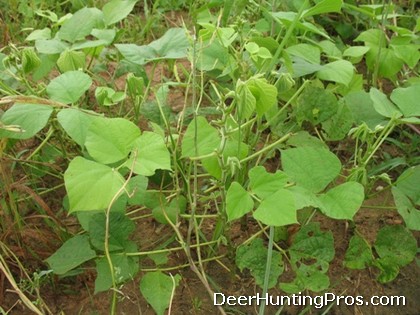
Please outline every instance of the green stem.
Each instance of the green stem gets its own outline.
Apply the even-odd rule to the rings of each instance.
[[[278,145],[288,140],[292,134],[293,133],[289,133],[287,134],[278,140],[271,144],[256,152],[241,160],[240,161],[241,165],[242,164],[253,159],[266,152],[274,148]]]
[[[265,273],[263,291],[263,297],[265,297],[268,291],[268,285],[270,278],[271,266],[273,249],[274,237],[274,226],[270,226],[269,229],[269,240],[267,256],[267,260]],[[266,303],[263,302],[260,307],[259,311],[259,315],[264,315],[264,314]]]

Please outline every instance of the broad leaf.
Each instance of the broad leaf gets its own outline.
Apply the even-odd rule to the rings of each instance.
[[[397,210],[403,219],[408,229],[420,231],[420,210],[416,209],[414,202],[399,188],[393,186],[392,192]]]
[[[336,98],[334,94],[322,88],[317,87],[310,85],[302,92],[298,99],[296,111],[296,117],[299,123],[301,123],[304,121],[308,121],[315,125],[324,121],[336,114],[338,109],[338,103]]]
[[[372,102],[373,100],[373,105],[376,111],[383,116],[386,117],[390,118],[394,116],[400,117],[402,115],[397,108],[392,102],[388,100],[387,96],[376,88],[371,88],[370,93],[369,92]]]
[[[335,219],[343,219],[352,220],[354,216],[361,206],[364,200],[364,187],[360,184],[356,182],[347,182],[331,189],[325,194],[319,196],[320,204],[320,208],[323,213],[328,216]]]
[[[70,206],[69,213],[76,211],[84,211],[106,209],[117,194],[122,194],[118,191],[123,187],[124,179],[120,173],[115,169],[80,157],[75,157],[70,163],[64,175],[65,186],[67,191]]]
[[[237,182],[233,182],[229,188],[227,192],[226,201],[226,212],[228,217],[228,221],[232,221],[241,217],[253,209],[254,203],[252,199],[244,188]]]
[[[90,34],[93,28],[99,26],[103,18],[103,14],[99,9],[93,8],[83,8],[75,13],[70,19],[66,20],[62,26],[57,34],[58,38],[73,43],[79,40],[83,40],[86,36]]]
[[[69,46],[68,44],[57,39],[39,39],[35,41],[35,46],[38,52],[44,54],[52,55],[53,54],[59,54],[66,50]]]
[[[420,106],[419,102],[420,92],[420,84],[416,84],[406,88],[398,88],[394,89],[390,97],[392,101],[396,104],[404,115],[406,117],[416,116],[420,116]]]
[[[332,141],[336,141],[341,140],[345,137],[351,128],[353,123],[353,118],[352,114],[350,110],[342,98],[337,105],[337,112],[331,117],[327,120],[322,123],[323,130],[326,132],[328,140]]]
[[[281,171],[276,171],[276,173],[271,173],[267,172],[263,166],[258,166],[251,169],[249,173],[250,186],[253,192],[261,198],[265,198],[269,196],[285,186],[288,181],[288,176]]]
[[[239,246],[236,251],[236,256],[235,260],[236,264],[240,270],[249,269],[252,275],[255,279],[256,284],[262,287],[264,283],[265,272],[267,263],[267,248],[263,244],[262,239],[258,238],[253,240],[250,244]],[[270,268],[270,273],[268,285],[268,288],[272,288],[276,285],[278,278],[284,271],[284,267],[281,254],[277,251],[273,249],[272,254],[272,258]]]
[[[255,98],[256,103],[255,104],[256,109],[257,113],[260,117],[265,113],[273,106],[277,103],[277,88],[269,83],[264,79],[259,78],[257,79],[250,79],[247,83],[247,85],[252,94]]]
[[[87,113],[78,109],[72,108],[61,109],[57,115],[57,119],[60,124],[69,136],[79,145],[83,147],[85,143],[87,132],[93,120],[99,117],[95,115]]]
[[[295,202],[294,195],[289,191],[285,189],[280,189],[264,199],[256,210],[253,215],[256,220],[258,220],[267,225],[274,226],[282,226],[291,224],[298,223],[297,218]]]
[[[15,104],[2,115],[0,121],[0,138],[27,139],[32,137],[42,129],[45,127],[53,110],[51,106],[35,104]],[[4,126],[9,126],[9,128],[2,127]]]
[[[57,61],[57,65],[62,73],[69,71],[82,70],[84,69],[86,61],[86,57],[84,53],[81,51],[73,51],[67,50],[63,52],[60,55],[59,59]]]
[[[138,0],[114,0],[105,4],[103,8],[102,9],[104,17],[105,24],[108,25],[108,26],[120,21],[128,16],[128,15],[133,9],[137,1]]]
[[[143,277],[140,282],[140,290],[142,294],[146,300],[153,308],[158,315],[163,315],[168,307],[172,297],[172,293],[178,285],[181,278],[179,275],[169,276],[163,273],[158,271],[159,272],[152,272],[146,273]]]
[[[158,134],[151,132],[144,132],[140,137],[135,140],[131,156],[124,165],[131,169],[133,164],[134,152],[137,152],[137,156],[133,168],[134,173],[146,176],[154,175],[156,170],[160,169],[165,170],[171,170],[170,155],[163,138]]]
[[[374,258],[372,252],[371,248],[365,239],[360,236],[356,234],[350,240],[349,246],[346,252],[345,257],[344,263],[347,268],[354,269],[363,269],[369,266],[372,262]]]
[[[317,46],[306,44],[301,43],[301,44],[294,45],[287,48],[286,51],[290,55],[299,57],[303,59],[304,59],[310,63],[319,65],[320,63],[320,50]]]
[[[247,119],[255,112],[256,106],[256,99],[247,84],[242,82],[239,79],[236,86],[237,100],[237,107],[238,115],[240,119]]]
[[[122,118],[108,118],[98,117],[91,123],[87,132],[86,137],[85,146],[90,155],[97,161],[106,164],[117,162],[126,158],[133,147],[135,141],[140,135],[140,130],[134,123]]]
[[[297,148],[282,150],[281,158],[283,169],[287,175],[299,185],[315,193],[323,190],[339,173],[341,169],[341,164],[339,159],[327,149],[323,148],[305,147]]]
[[[89,237],[86,235],[76,235],[70,239],[65,242],[55,253],[46,260],[49,265],[53,271],[57,274],[62,275],[75,268],[87,261],[96,257],[96,253],[91,249],[89,241]]]
[[[345,102],[351,112],[356,124],[359,125],[364,122],[371,130],[375,130],[375,127],[383,122],[386,119],[376,111],[374,107],[373,102],[368,93],[364,91],[358,91],[356,92],[352,92],[348,94],[344,97]]]
[[[108,240],[109,244],[109,251],[113,251],[122,250],[126,247],[128,240],[130,234],[135,230],[135,226],[134,222],[127,217],[125,213],[118,212],[112,211],[109,217],[109,236]],[[97,214],[90,218],[88,230],[92,246],[101,251],[105,251],[105,238],[106,228],[107,222],[106,217],[104,212]]]
[[[220,140],[219,135],[217,129],[211,126],[204,117],[198,116],[196,119],[191,121],[184,135],[182,143],[182,157],[193,157],[207,155],[217,150],[220,144]]]
[[[53,100],[67,104],[74,103],[88,90],[92,83],[92,80],[89,75],[86,74],[81,71],[69,71],[52,80],[48,85],[46,89],[47,93]]]
[[[322,67],[317,73],[318,78],[324,80],[331,81],[343,84],[347,86],[351,83],[354,73],[354,68],[352,64],[348,61],[344,60],[339,60],[327,64]]]
[[[324,1],[317,2],[316,5],[308,9],[303,11],[302,18],[306,18],[310,16],[317,15],[325,13],[334,12],[340,12],[343,1],[341,0],[322,0]]]
[[[138,257],[125,255],[125,253],[111,253],[111,259],[114,269],[114,276],[117,283],[118,284],[134,279],[135,276],[138,272],[139,268]],[[96,268],[97,276],[95,280],[95,294],[101,292],[109,290],[112,286],[112,278],[109,263],[106,257],[96,259]],[[137,248],[136,244],[132,242],[128,242],[125,249],[126,252],[137,252]]]

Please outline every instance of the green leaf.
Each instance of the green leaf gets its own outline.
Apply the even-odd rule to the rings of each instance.
[[[415,45],[411,44],[409,45],[391,45],[396,57],[400,58],[402,60],[412,69],[418,64],[420,58],[420,54],[418,45]]]
[[[49,265],[56,275],[57,274],[62,275],[75,268],[87,261],[96,257],[96,253],[91,248],[89,242],[89,237],[86,235],[76,235],[70,239],[65,242],[55,253],[46,260]]]
[[[343,57],[348,57],[357,58],[361,57],[365,54],[370,50],[370,47],[364,46],[350,46],[350,47],[346,49],[343,53]]]
[[[281,158],[283,169],[287,175],[299,185],[315,193],[323,190],[339,173],[341,169],[341,164],[339,159],[327,149],[323,148],[305,147],[297,148],[282,150]]]
[[[350,110],[354,118],[357,125],[364,123],[372,130],[375,130],[375,127],[380,124],[384,121],[384,117],[377,112],[373,106],[373,102],[368,92],[363,91],[359,91],[355,92],[348,93],[344,98],[345,102]]]
[[[306,207],[312,207],[319,208],[320,206],[320,202],[317,196],[312,192],[302,187],[298,186],[293,186],[286,189],[293,193],[295,200],[295,205],[297,210],[302,209]]]
[[[337,112],[331,117],[327,121],[322,122],[322,126],[327,135],[327,139],[331,141],[336,141],[344,139],[344,138],[350,130],[352,126],[353,122],[353,118],[352,114],[350,110],[342,98],[340,100],[337,104]]]
[[[336,98],[334,94],[322,88],[316,87],[309,84],[304,90],[299,97],[297,103],[296,113],[296,117],[299,123],[301,123],[305,120],[311,122],[314,126],[324,121],[333,116],[337,112],[338,108],[338,103]]]
[[[347,268],[354,269],[363,269],[370,265],[373,260],[373,256],[371,248],[364,238],[356,234],[350,240],[349,246],[347,250],[345,255],[344,264]]]
[[[263,286],[267,262],[267,255],[268,251],[266,247],[264,247],[262,239],[253,239],[253,241],[246,245],[242,245],[237,248],[235,261],[238,268],[242,271],[245,269],[249,269],[252,275],[255,279],[256,284],[261,287]],[[284,267],[281,254],[277,251],[273,250],[269,277],[268,288],[272,288],[276,285],[278,278],[284,271]]]
[[[116,47],[125,58],[130,61],[141,65],[149,61],[165,59],[177,59],[187,57],[187,51],[190,46],[185,30],[182,28],[171,28],[160,38],[147,45],[139,46],[132,44],[117,44]]]
[[[136,176],[132,176],[129,181],[127,187],[128,194],[131,196],[128,200],[128,204],[131,205],[145,205],[143,202],[146,198],[148,183],[148,178],[144,176],[138,175]]]
[[[302,18],[306,18],[315,15],[332,12],[341,12],[342,0],[324,0],[319,2],[314,6],[308,9],[303,11]]]
[[[47,93],[53,100],[67,104],[74,103],[88,90],[92,83],[92,80],[89,75],[86,74],[81,71],[69,71],[53,79],[48,85],[46,89]]]
[[[25,41],[33,41],[43,39],[41,40],[46,40],[51,39],[51,29],[47,28],[43,28],[45,29],[37,29],[31,32],[25,39]]]
[[[95,97],[99,104],[103,106],[109,106],[114,105],[124,100],[126,96],[124,92],[120,91],[116,91],[111,88],[102,86],[95,88]]]
[[[39,53],[51,55],[54,54],[59,54],[66,50],[69,46],[68,44],[57,39],[39,39],[35,41],[35,46]]]
[[[247,85],[252,94],[255,98],[256,103],[255,104],[256,109],[257,113],[260,117],[265,113],[273,106],[277,103],[277,88],[274,86],[268,83],[266,79],[259,78],[257,79],[251,79],[247,81]]]
[[[417,165],[406,170],[399,176],[397,180],[396,187],[407,196],[411,199],[414,204],[420,205],[420,165]]]
[[[99,26],[103,18],[103,12],[96,8],[83,8],[75,13],[70,19],[66,20],[57,33],[58,38],[73,43],[79,40],[84,40],[86,36],[90,34],[93,28]]]
[[[279,190],[267,197],[263,199],[259,206],[256,210],[253,215],[256,220],[258,220],[267,225],[274,226],[282,226],[291,224],[298,223],[297,219],[295,201],[294,196],[289,190],[283,189],[279,189]]]
[[[108,241],[109,243],[109,251],[123,250],[126,246],[130,234],[135,230],[135,226],[134,222],[127,217],[124,213],[112,211],[111,210],[109,218],[109,235]],[[101,251],[105,251],[105,237],[107,221],[104,211],[91,217],[89,223],[89,228],[88,228],[91,244],[97,249]]]
[[[386,226],[379,230],[374,247],[379,256],[379,257],[388,259],[397,265],[401,267],[406,265],[413,261],[417,252],[417,242],[415,238],[411,232],[406,228],[400,225],[393,225],[391,226]]]
[[[392,192],[397,210],[403,219],[408,229],[420,231],[420,210],[416,209],[414,202],[399,188],[393,186]]]
[[[352,220],[354,216],[361,206],[364,200],[364,187],[360,183],[354,182],[347,182],[331,189],[325,194],[319,196],[319,200],[321,201],[320,210],[326,215],[332,218],[337,219],[343,219]]]
[[[57,119],[62,127],[66,132],[76,143],[82,147],[84,147],[86,136],[91,123],[99,116],[92,115],[78,109],[72,108],[61,109],[57,115]]]
[[[118,171],[107,166],[79,157],[77,157],[70,162],[69,166],[64,174],[64,180],[69,200],[70,206],[69,213],[76,211],[84,211],[106,209],[115,196],[123,186],[124,179]]]
[[[241,217],[253,209],[254,203],[252,199],[244,188],[237,182],[233,182],[230,186],[227,192],[226,201],[226,211],[228,218],[228,222],[232,221]]]
[[[220,144],[220,140],[219,135],[217,129],[211,126],[204,117],[198,116],[196,119],[192,120],[187,129],[184,135],[182,143],[182,157],[195,157],[200,156],[207,155],[217,150]],[[195,135],[197,133],[197,138],[195,142]],[[196,130],[196,124],[197,126],[197,132]]]
[[[254,112],[256,108],[256,99],[252,92],[247,84],[242,82],[239,79],[236,86],[237,99],[238,115],[240,119],[248,119]]]
[[[173,276],[168,276],[163,273],[158,271],[159,272],[152,272],[146,273],[143,277],[140,282],[140,290],[142,294],[146,300],[153,308],[158,315],[163,315],[168,307],[171,301],[172,293],[178,285],[180,280],[181,280],[181,276],[177,275]]]
[[[111,253],[110,257],[114,268],[114,274],[117,285],[126,281],[132,280],[138,272],[139,268],[138,257],[130,256],[126,256],[125,253]],[[95,280],[95,289],[94,293],[102,292],[109,290],[112,286],[112,277],[108,261],[106,257],[96,259],[96,268],[97,276]],[[135,243],[130,242],[127,244],[126,251],[129,252],[137,252],[137,247]]]
[[[90,155],[97,161],[106,164],[117,162],[126,158],[133,147],[136,140],[140,135],[140,130],[134,123],[122,118],[108,118],[98,117],[92,121],[86,135],[85,146]]]
[[[125,164],[126,167],[131,168],[133,164],[134,153],[136,150],[137,154],[133,169],[134,173],[146,176],[150,176],[154,174],[157,169],[167,170],[171,170],[170,155],[163,138],[158,134],[151,132],[144,132],[140,137],[135,140],[130,158]]]
[[[320,49],[314,45],[304,44],[301,43],[296,45],[290,46],[286,49],[286,52],[291,55],[294,56],[300,57],[300,58],[304,59],[310,63],[319,65],[320,63]]]
[[[168,204],[164,201],[153,209],[152,213],[157,222],[164,224],[169,224],[168,219],[173,223],[171,224],[176,224],[178,220],[178,215],[185,213],[187,202],[184,196],[181,195],[174,199]]]
[[[349,61],[345,60],[337,60],[339,61],[334,61],[323,66],[317,73],[318,78],[322,80],[332,81],[334,82],[341,83],[347,86],[351,83],[354,73],[354,67]]]
[[[0,138],[27,139],[32,137],[42,129],[45,127],[53,110],[51,106],[35,104],[15,104],[2,115],[0,121]],[[2,125],[9,126],[13,126],[17,131],[3,129]]]
[[[399,117],[402,115],[398,110],[396,106],[390,101],[388,99],[386,95],[377,89],[375,88],[371,88],[369,93],[375,109],[378,113],[385,117],[386,117],[390,118],[395,116]]]
[[[416,84],[418,85],[413,85],[406,88],[398,88],[394,89],[390,97],[392,101],[396,104],[404,115],[406,117],[416,116],[420,116],[420,107],[419,102],[420,88],[420,84]]]
[[[25,74],[27,74],[33,71],[38,68],[41,64],[41,60],[36,53],[34,48],[32,47],[28,47],[30,48],[24,48],[21,53],[22,53],[22,69]]]
[[[251,191],[261,198],[265,198],[269,196],[285,186],[288,181],[288,176],[281,171],[276,171],[276,173],[271,173],[267,172],[263,166],[256,166],[249,171],[249,176]]]
[[[73,51],[67,50],[63,52],[60,55],[59,59],[57,61],[57,65],[62,73],[69,71],[82,70],[84,69],[86,61],[86,57],[84,53],[81,51]]]
[[[114,0],[105,4],[102,10],[103,12],[105,24],[108,26],[120,21],[128,16],[128,15],[133,9],[137,1],[138,0],[126,0],[128,1],[120,0]]]

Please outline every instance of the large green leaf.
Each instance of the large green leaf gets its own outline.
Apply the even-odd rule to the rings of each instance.
[[[296,56],[302,58],[312,64],[316,64],[319,65],[320,63],[320,50],[317,46],[301,43],[300,44],[289,46],[286,50],[287,53],[293,56]]]
[[[129,168],[133,166],[134,150],[138,153],[134,165],[134,173],[146,176],[150,176],[154,174],[156,170],[160,169],[165,170],[171,170],[170,154],[162,136],[152,132],[145,132],[135,140],[132,153],[130,159],[124,164]]]
[[[373,102],[370,97],[369,93],[362,91],[358,91],[356,92],[352,92],[348,94],[344,97],[345,102],[350,110],[354,119],[356,124],[358,125],[364,122],[371,130],[375,130],[375,127],[383,122],[386,119],[376,111],[373,105]]]
[[[350,110],[342,98],[337,104],[337,112],[331,117],[327,120],[322,123],[323,130],[326,132],[328,140],[332,141],[336,141],[341,140],[345,137],[351,128],[353,123],[353,118],[352,114]]]
[[[172,293],[178,285],[181,278],[179,275],[169,276],[159,271],[157,272],[152,272],[146,273],[143,277],[140,282],[140,290],[142,294],[146,300],[153,308],[158,315],[163,315],[168,307],[171,301]]]
[[[0,138],[27,139],[32,137],[42,129],[46,125],[53,110],[51,106],[35,104],[15,104],[2,115],[0,121]],[[9,126],[9,130],[1,127],[3,126]]]
[[[320,206],[321,211],[328,216],[335,219],[343,219],[352,220],[354,215],[358,211],[362,204],[364,200],[364,187],[360,184],[356,182],[348,182],[335,187],[319,197],[320,201],[321,201]]]
[[[86,36],[90,34],[93,28],[101,25],[101,22],[103,18],[103,12],[96,8],[83,8],[75,13],[70,19],[66,20],[62,26],[57,34],[58,38],[73,43],[79,40],[83,40]]]
[[[57,61],[57,65],[62,73],[69,71],[73,71],[81,69],[83,70],[85,66],[86,61],[86,57],[84,53],[81,51],[77,51],[65,50],[65,51],[61,53],[59,58]]]
[[[416,209],[414,202],[399,188],[393,186],[392,192],[394,199],[395,204],[398,212],[404,220],[405,224],[406,224],[407,228],[414,230],[420,231],[420,210]]]
[[[417,165],[406,170],[399,176],[397,180],[396,187],[400,190],[412,200],[415,205],[420,205],[420,165]]]
[[[103,11],[104,19],[106,25],[111,25],[115,23],[120,21],[128,16],[128,15],[133,9],[137,1],[138,0],[114,0],[105,4],[102,10]]]
[[[288,181],[288,176],[281,171],[276,171],[276,173],[271,173],[267,172],[263,166],[256,166],[249,171],[250,186],[253,192],[261,198],[265,198],[269,196],[285,186]]]
[[[341,169],[341,164],[339,159],[327,149],[323,148],[305,147],[297,148],[282,150],[281,158],[283,169],[287,175],[295,181],[299,185],[315,193],[323,190],[339,173]]]
[[[255,104],[256,110],[258,115],[261,116],[268,111],[271,107],[275,105],[277,101],[277,88],[267,82],[267,80],[260,78],[256,78],[254,79],[250,79],[247,83],[247,85],[252,94],[255,98],[256,103]]]
[[[59,54],[66,50],[69,46],[68,44],[57,39],[39,39],[35,41],[35,46],[38,52],[44,54],[51,55],[55,54]]]
[[[302,17],[304,18],[315,15],[332,12],[340,12],[343,1],[341,0],[324,0],[316,3],[316,5],[308,9],[303,11]]]
[[[406,117],[416,116],[420,116],[420,106],[419,102],[420,90],[420,84],[416,84],[418,85],[413,85],[406,88],[398,88],[394,89],[390,97],[392,101],[396,104],[404,115]]]
[[[337,100],[333,93],[322,88],[316,87],[309,84],[301,94],[298,99],[296,111],[296,117],[299,123],[301,123],[304,121],[308,121],[315,125],[324,121],[331,117],[336,113],[338,109],[338,105]]]
[[[380,115],[390,118],[394,116],[400,117],[402,115],[397,108],[392,102],[388,100],[387,96],[376,88],[371,88],[370,93],[369,93],[375,109]]]
[[[233,182],[229,188],[227,192],[226,201],[226,212],[228,217],[228,221],[231,221],[240,218],[244,215],[249,212],[253,209],[254,204],[252,199],[244,188],[237,182]]]
[[[52,99],[56,101],[68,104],[69,103],[74,103],[88,90],[92,83],[92,80],[89,75],[86,74],[81,71],[69,71],[52,80],[48,85],[46,89],[47,93],[50,97]]]
[[[109,250],[112,251],[123,250],[127,245],[129,236],[135,229],[135,225],[133,221],[128,218],[125,213],[113,211],[110,211],[108,225],[109,223],[108,242]],[[92,246],[101,251],[105,251],[105,238],[107,221],[104,211],[91,217],[89,221],[89,225],[88,229]]]
[[[236,264],[240,270],[249,269],[252,275],[255,279],[256,284],[262,287],[264,283],[265,274],[267,262],[267,256],[268,250],[263,244],[262,239],[258,238],[253,240],[250,244],[239,246],[236,251],[236,256],[235,260]],[[272,288],[276,285],[278,278],[284,271],[284,267],[281,254],[277,251],[273,249],[272,254],[272,258],[270,268],[270,273],[269,277],[268,288]]]
[[[140,129],[133,123],[128,120],[121,118],[108,118],[98,117],[92,121],[86,135],[85,146],[90,155],[97,161],[106,164],[117,162],[126,158],[133,147],[135,141],[140,135]]]
[[[64,179],[70,206],[69,212],[80,211],[98,210],[107,208],[112,200],[122,187],[124,183],[124,179],[120,173],[115,169],[86,159],[81,157],[77,157],[70,162],[68,169],[64,174]]]
[[[80,265],[85,262],[96,257],[95,251],[91,249],[89,241],[89,237],[86,235],[77,235],[72,238],[68,240],[51,256],[46,260],[49,265],[54,272],[55,273],[60,275],[64,274]]]
[[[91,124],[98,116],[91,114],[85,112],[78,109],[72,108],[67,108],[61,110],[57,115],[57,119],[60,124],[69,136],[79,145],[83,147],[85,143],[86,137],[87,132]]]
[[[217,129],[211,126],[204,117],[198,116],[197,118],[191,121],[184,135],[182,146],[182,157],[193,157],[205,155],[209,154],[213,152],[218,149],[220,144],[220,140],[219,135]]]
[[[280,189],[264,199],[256,210],[253,215],[256,220],[258,220],[267,225],[276,226],[282,226],[291,224],[298,223],[297,218],[295,202],[294,195],[288,190],[284,189]]]
[[[364,238],[356,234],[350,239],[349,246],[346,252],[345,257],[344,263],[347,268],[354,269],[364,269],[372,263],[374,257],[373,256],[371,248]]]
[[[354,69],[353,65],[349,61],[343,60],[337,60],[339,61],[334,61],[323,66],[317,73],[318,78],[323,80],[336,82],[343,84],[347,86],[351,83],[352,79],[353,79]]]
[[[256,99],[247,84],[242,82],[239,79],[236,86],[237,100],[237,107],[238,115],[240,119],[247,119],[255,112],[256,106]]]
[[[117,285],[126,281],[132,280],[137,273],[139,269],[138,257],[125,255],[125,253],[111,253],[110,257],[114,268],[114,275]],[[96,260],[96,267],[97,277],[95,280],[95,294],[101,292],[109,290],[112,286],[112,278],[109,263],[106,257],[101,257]],[[125,249],[126,252],[137,252],[137,248],[136,244],[132,242],[128,242]]]
[[[177,59],[187,57],[187,51],[190,46],[185,30],[181,28],[171,28],[160,38],[147,45],[140,46],[132,44],[117,44],[116,47],[125,58],[130,61],[141,65],[149,61],[165,59]]]

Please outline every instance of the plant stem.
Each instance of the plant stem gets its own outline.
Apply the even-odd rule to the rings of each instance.
[[[269,229],[269,240],[267,256],[267,260],[265,273],[263,291],[263,297],[265,297],[268,291],[268,283],[270,279],[271,265],[273,249],[274,235],[274,226],[270,226]],[[259,311],[259,315],[264,315],[264,314],[266,303],[263,302],[260,307]]]

